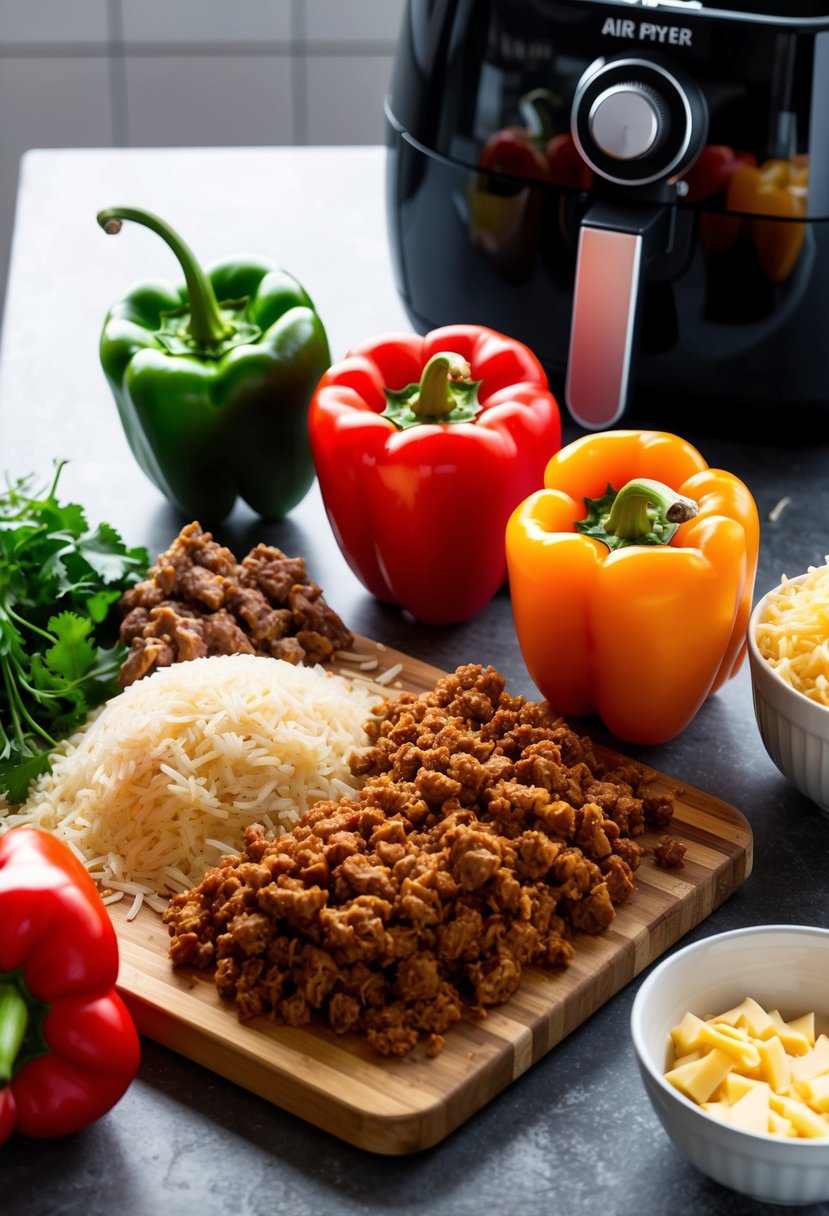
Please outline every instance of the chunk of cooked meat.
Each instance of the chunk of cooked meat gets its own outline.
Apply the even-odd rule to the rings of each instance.
[[[653,853],[656,864],[666,868],[681,868],[684,864],[684,859],[687,849],[681,841],[667,834],[662,834],[659,838]]]
[[[121,598],[120,641],[131,649],[119,673],[119,683],[125,687],[162,666],[206,656],[249,653],[278,657],[294,664],[322,662],[353,644],[353,635],[326,602],[319,586],[308,578],[304,559],[287,557],[281,550],[261,543],[239,563],[231,551],[215,542],[195,521],[183,528],[168,551],[158,557],[146,580],[129,589]]]

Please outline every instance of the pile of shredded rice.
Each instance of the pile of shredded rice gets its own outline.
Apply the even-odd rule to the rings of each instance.
[[[198,659],[161,669],[117,694],[54,759],[52,771],[32,785],[27,802],[0,819],[0,833],[24,822],[45,828],[69,843],[104,890],[106,902],[133,895],[132,917],[144,900],[159,912],[166,907],[165,895],[192,887],[222,853],[240,851],[246,826],[260,822],[272,837],[289,830],[314,802],[351,794],[358,784],[349,771],[352,750],[368,743],[363,727],[379,697],[365,686],[317,668],[296,666],[277,659],[242,654]]]
[[[757,626],[755,637],[759,652],[788,684],[811,699],[829,707],[829,565],[820,567],[811,567],[802,581],[791,581],[784,578],[780,588],[769,594],[766,611]]]

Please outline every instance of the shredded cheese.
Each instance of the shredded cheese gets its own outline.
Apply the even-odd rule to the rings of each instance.
[[[810,567],[807,576],[801,581],[791,581],[784,577],[780,588],[769,594],[766,609],[756,628],[755,640],[760,653],[781,677],[796,690],[820,704],[829,706],[829,564],[821,567]]]

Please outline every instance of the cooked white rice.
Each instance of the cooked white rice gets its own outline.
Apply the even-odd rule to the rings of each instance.
[[[25,822],[48,829],[68,843],[104,889],[134,897],[130,914],[137,914],[143,898],[159,911],[166,905],[161,896],[192,886],[223,853],[240,850],[246,825],[261,822],[272,837],[284,833],[319,799],[336,799],[358,787],[348,768],[351,752],[367,742],[363,727],[379,697],[363,685],[323,671],[249,654],[198,659],[158,670],[112,698],[54,760],[52,771],[32,785],[27,803],[0,818],[0,833]]]

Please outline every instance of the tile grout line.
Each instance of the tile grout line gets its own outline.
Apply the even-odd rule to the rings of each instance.
[[[291,119],[294,144],[300,146],[308,145],[308,110],[307,33],[303,0],[292,0],[290,16],[291,52],[290,64],[291,80],[292,114]]]
[[[111,123],[113,145],[117,147],[129,147],[129,118],[127,100],[126,75],[126,64],[124,50],[123,14],[121,7],[121,0],[107,0],[108,65]]]

